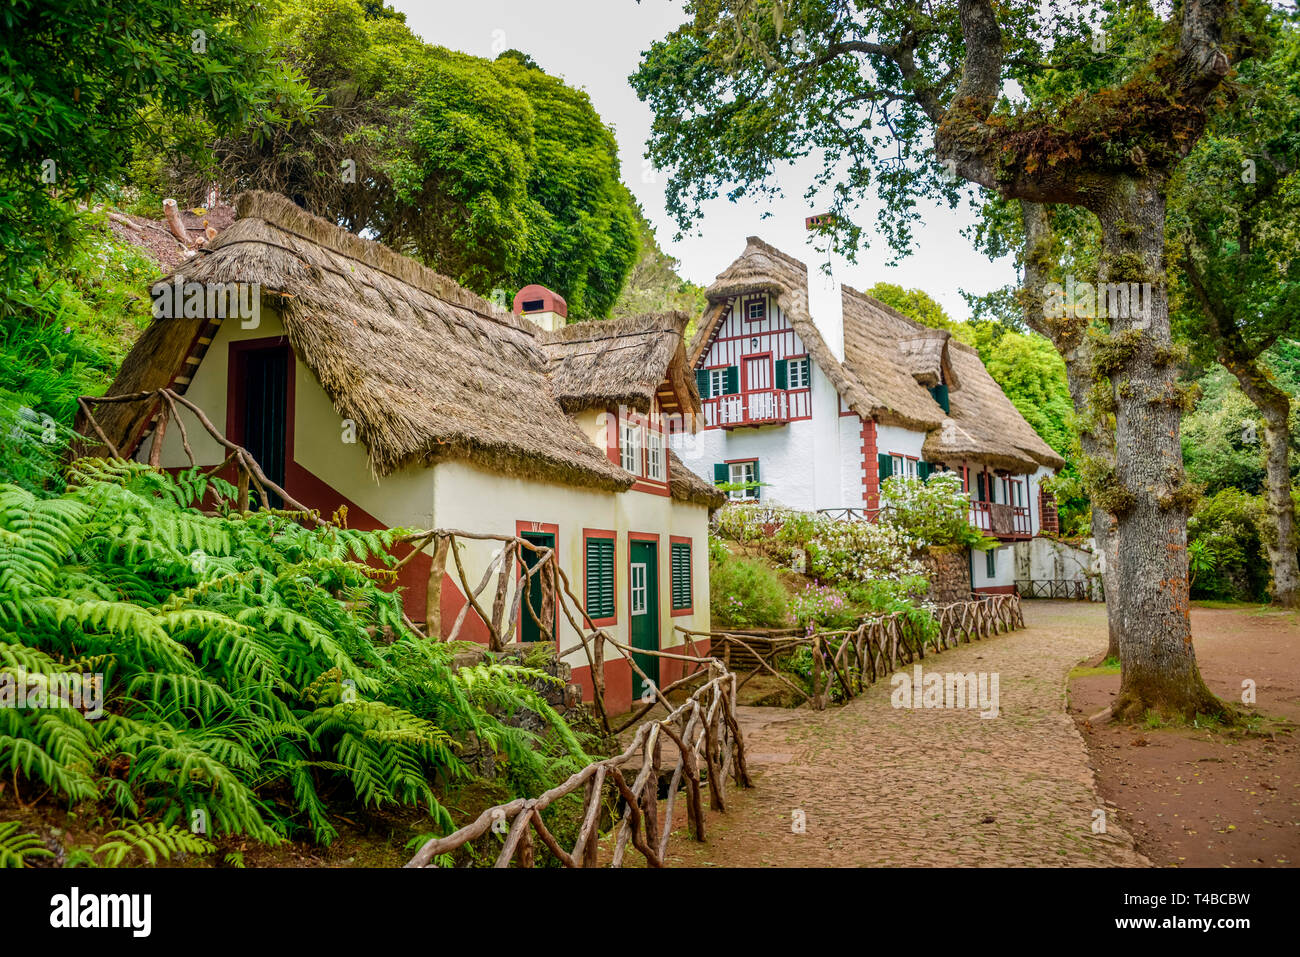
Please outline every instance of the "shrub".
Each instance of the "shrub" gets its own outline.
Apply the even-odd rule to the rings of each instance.
[[[970,501],[959,477],[953,473],[933,473],[927,481],[902,477],[888,477],[882,485],[881,500],[885,510],[882,520],[905,531],[920,544],[938,546],[953,544],[972,545],[984,537],[968,523]]]
[[[835,630],[847,628],[855,624],[859,617],[858,610],[840,589],[808,582],[790,601],[790,619],[793,624],[805,629],[817,628]]]
[[[760,562],[749,559],[730,557],[724,561],[711,563],[710,572],[711,612],[714,624],[732,627],[779,627],[787,624],[789,611],[786,592],[775,572]]]
[[[1269,566],[1263,543],[1262,527],[1266,524],[1263,499],[1236,488],[1225,488],[1214,495],[1201,499],[1189,524],[1189,549],[1198,562],[1192,589],[1192,598],[1252,601],[1265,599],[1269,580]]]

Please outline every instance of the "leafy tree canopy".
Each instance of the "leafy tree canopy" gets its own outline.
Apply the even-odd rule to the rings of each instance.
[[[400,19],[353,0],[308,0],[281,7],[272,24],[283,57],[301,71],[322,100],[319,112],[271,134],[218,138],[213,149],[214,164],[182,164],[176,172],[184,188],[198,196],[209,179],[222,182],[227,191],[258,187],[284,193],[312,212],[406,252],[485,295],[538,281],[564,295],[573,317],[607,316],[638,253],[635,204],[620,179],[616,142],[584,93],[541,71],[527,55],[509,50],[494,62],[423,43]]]
[[[273,57],[259,5],[223,0],[51,0],[39,3],[8,0],[0,5],[0,282],[7,291],[21,271],[32,263],[72,244],[74,204],[118,183],[133,152],[157,150],[165,136],[180,153],[193,153],[200,148],[194,130],[266,129],[289,115],[298,115],[310,104],[291,69]],[[7,292],[0,296],[0,308],[13,309]]]

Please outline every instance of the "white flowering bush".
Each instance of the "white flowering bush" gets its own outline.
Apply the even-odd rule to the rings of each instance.
[[[882,521],[904,530],[923,545],[938,546],[954,544],[982,547],[983,534],[969,524],[970,501],[959,476],[951,472],[932,473],[927,481],[903,477],[890,477],[882,484],[881,499],[883,508]]]
[[[835,583],[866,583],[876,581],[896,581],[926,574],[915,554],[921,543],[905,529],[891,524],[821,519],[817,522],[814,535],[807,543],[810,571],[820,580]]]

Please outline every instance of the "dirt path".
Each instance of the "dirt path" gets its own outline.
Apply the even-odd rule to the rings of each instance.
[[[1262,608],[1192,608],[1192,618],[1198,662],[1208,687],[1226,700],[1241,704],[1244,680],[1254,684],[1256,722],[1231,730],[1189,727],[1123,727],[1085,720],[1108,706],[1119,689],[1119,674],[1082,672],[1070,684],[1070,708],[1085,737],[1103,796],[1117,805],[1121,825],[1134,835],[1138,848],[1158,866],[1293,867],[1300,863],[1300,740],[1294,729],[1300,718],[1300,615]]]
[[[1105,650],[1104,631],[1085,622],[1078,627],[1061,627],[1059,605],[1026,602],[1027,629],[929,657],[921,664],[926,671],[999,674],[999,716],[984,720],[975,709],[911,709],[891,707],[891,683],[881,681],[851,703],[822,712],[746,708],[747,740],[758,787],[746,792],[731,792],[731,810],[724,815],[710,813],[708,843],[699,846],[687,837],[680,819],[669,852],[672,866],[969,866],[1146,865],[1112,814],[1105,834],[1093,834],[1094,811],[1102,807],[1082,738],[1065,711],[1065,677],[1076,662]],[[761,724],[765,710],[790,719]]]

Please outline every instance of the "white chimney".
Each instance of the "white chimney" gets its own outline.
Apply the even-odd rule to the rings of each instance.
[[[810,315],[824,342],[838,360],[844,361],[844,331],[842,289],[839,277],[841,266],[837,259],[832,259],[833,272],[829,275],[819,266],[809,266],[808,282]]]

